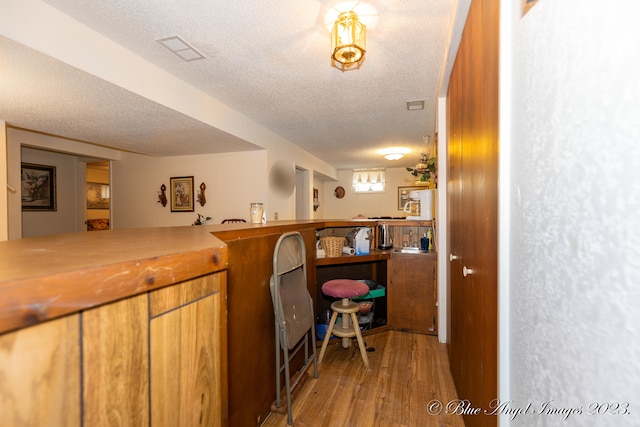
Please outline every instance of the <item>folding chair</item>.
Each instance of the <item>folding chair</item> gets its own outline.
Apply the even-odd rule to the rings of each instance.
[[[306,256],[304,241],[299,232],[283,233],[275,245],[273,260],[273,274],[270,281],[270,286],[275,318],[276,400],[276,407],[281,408],[281,383],[280,376],[284,367],[287,405],[288,425],[292,423],[290,363],[292,359],[303,346],[305,351],[304,366],[300,374],[295,380],[293,387],[297,385],[312,362],[314,366],[314,378],[318,377],[316,357],[315,319],[313,313],[313,301],[307,289]],[[311,338],[312,356],[309,355],[309,334]],[[283,367],[281,367],[280,348],[283,353]]]

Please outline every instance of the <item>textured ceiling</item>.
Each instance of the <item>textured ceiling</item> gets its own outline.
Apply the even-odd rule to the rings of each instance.
[[[342,72],[330,66],[329,33],[324,22],[325,16],[337,2],[305,0],[280,0],[272,2],[249,0],[224,1],[128,0],[45,0],[52,6],[277,134],[337,168],[410,165],[416,162],[412,155],[398,162],[385,161],[375,151],[390,145],[405,145],[417,152],[424,136],[433,136],[437,90],[445,53],[453,0],[373,0],[369,3],[377,11],[377,23],[368,27],[366,58],[360,69]],[[0,83],[2,99],[4,119],[10,124],[128,150],[157,155],[168,155],[256,149],[254,145],[189,117],[0,37],[0,47],[9,60],[0,66],[3,76],[15,76]],[[154,40],[177,34],[207,56],[203,61],[184,62]],[[425,99],[425,110],[407,111],[406,101]],[[36,82],[25,88],[24,81]]]
[[[0,65],[0,96],[2,108],[0,112],[2,119],[11,125],[129,151],[162,156],[182,155],[234,151],[256,150],[256,146],[107,82],[0,36],[0,51],[4,55]]]

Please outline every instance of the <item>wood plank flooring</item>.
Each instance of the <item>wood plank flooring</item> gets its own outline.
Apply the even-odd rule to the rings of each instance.
[[[293,415],[294,427],[330,427],[337,426],[360,427],[409,427],[438,426],[465,427],[461,415],[446,415],[444,410],[438,415],[429,414],[428,407],[430,402],[437,400],[445,404],[457,398],[450,371],[445,344],[439,344],[436,337],[395,331],[387,331],[364,337],[367,347],[374,347],[376,351],[367,353],[371,364],[371,371],[365,371],[357,346],[344,350],[339,342],[329,345],[323,362],[319,367],[319,379],[313,379],[312,366],[308,371],[311,375],[295,392],[293,399]],[[271,413],[264,422],[263,427],[286,426],[286,415]]]

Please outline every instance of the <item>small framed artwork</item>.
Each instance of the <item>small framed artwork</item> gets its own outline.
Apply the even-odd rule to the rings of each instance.
[[[170,177],[170,194],[171,212],[194,212],[194,193],[193,176],[188,176],[186,177]]]
[[[423,190],[429,188],[425,186],[404,186],[402,187],[398,187],[398,210],[404,210],[405,205],[410,199],[409,195],[410,191],[417,190]]]
[[[86,192],[87,205],[87,209],[109,209],[110,205],[110,189],[109,184],[98,183],[94,183],[88,182]]]
[[[26,163],[21,163],[21,203],[23,211],[57,211],[56,188],[56,167]]]
[[[538,0],[522,0],[522,13],[521,15],[523,16],[535,5]]]

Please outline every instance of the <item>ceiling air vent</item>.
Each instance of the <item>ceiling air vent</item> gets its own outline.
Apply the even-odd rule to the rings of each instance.
[[[413,101],[407,101],[407,109],[411,111],[414,110],[422,110],[424,109],[425,101],[423,100],[415,100]]]
[[[188,62],[203,59],[206,57],[178,36],[172,36],[168,37],[156,40],[156,41],[175,54],[185,61]]]

